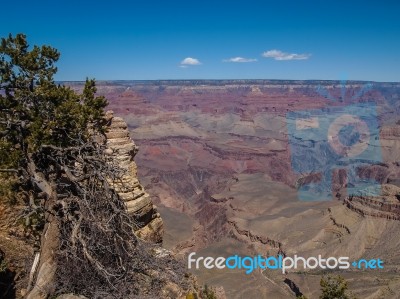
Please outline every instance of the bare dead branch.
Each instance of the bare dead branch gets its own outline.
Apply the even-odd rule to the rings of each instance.
[[[16,169],[0,169],[0,172],[7,173],[18,173],[18,170]]]

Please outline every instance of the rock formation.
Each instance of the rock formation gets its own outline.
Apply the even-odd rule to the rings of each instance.
[[[359,209],[359,214],[353,213],[338,201],[315,203],[300,202],[294,189],[286,186],[294,186],[298,177],[292,170],[291,154],[288,142],[287,113],[291,111],[319,110],[349,103],[334,103],[317,92],[317,86],[324,86],[336,99],[341,97],[341,82],[327,81],[237,81],[138,81],[100,82],[97,91],[108,99],[110,109],[126,120],[140,150],[135,159],[139,169],[146,181],[146,189],[150,194],[154,194],[153,201],[168,211],[162,215],[167,227],[173,226],[174,231],[164,237],[166,243],[180,254],[202,249],[210,250],[225,241],[226,247],[242,243],[261,252],[276,253],[279,249],[278,241],[288,255],[301,252],[309,256],[318,250],[331,254],[356,252],[364,243],[369,249],[369,226],[384,227],[386,216],[396,217],[396,202],[381,206],[383,210],[392,209],[390,213],[382,212],[375,208],[370,210],[366,200],[352,198],[345,202],[355,211]],[[375,101],[378,108],[381,128],[382,162],[391,166],[375,165],[360,171],[364,179],[376,178],[381,183],[400,183],[399,150],[399,130],[395,129],[400,109],[400,84],[374,83],[374,88],[352,103]],[[271,283],[255,279],[244,286],[241,278],[236,279],[230,275],[221,275],[216,279],[226,287],[227,297],[239,296],[257,290],[260,298],[286,298],[291,295],[278,296],[282,276],[278,276],[280,284]],[[333,182],[336,190],[347,187],[347,172],[339,170]],[[346,95],[348,100],[356,95],[364,82],[349,82]],[[379,245],[397,250],[393,243],[385,240],[377,233],[376,238],[383,241]],[[370,216],[362,217],[357,216],[368,211],[384,218]],[[334,206],[332,215],[324,215],[320,212]],[[304,273],[295,282],[303,289]],[[264,294],[260,282],[268,284],[268,295]],[[198,273],[201,280],[211,277],[209,273]],[[377,249],[370,256],[386,253]],[[276,241],[276,247],[268,245],[268,240]],[[390,225],[400,225],[399,221],[390,221]],[[185,227],[178,220],[186,218]],[[240,177],[239,181],[232,181],[231,177]],[[79,83],[74,83],[74,88],[79,88]],[[342,199],[346,192],[340,192]],[[317,281],[314,289],[319,289]]]
[[[384,184],[382,187],[382,196],[351,196],[346,198],[344,202],[347,207],[352,210],[363,216],[370,216],[380,218],[390,219],[395,220],[400,220],[400,188],[396,186],[388,184]]]
[[[144,240],[158,243],[162,243],[163,227],[163,222],[156,208],[153,204],[148,194],[140,183],[137,176],[137,166],[133,159],[139,149],[130,138],[126,123],[121,117],[114,117],[112,111],[107,111],[106,116],[108,123],[108,129],[106,135],[107,139],[106,143],[107,147],[106,152],[119,167],[127,172],[117,181],[112,182],[113,187],[124,201],[126,205],[128,212],[133,215],[137,222],[136,235]]]

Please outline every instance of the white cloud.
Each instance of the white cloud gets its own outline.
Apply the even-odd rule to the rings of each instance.
[[[185,58],[185,59],[181,61],[180,66],[182,67],[186,67],[190,65],[201,65],[201,63],[198,59],[189,57]]]
[[[223,60],[223,62],[230,62],[241,63],[256,62],[257,60],[258,59],[247,58],[239,57],[236,57],[232,58]]]
[[[283,52],[279,50],[273,49],[275,50],[270,50],[263,53],[262,56],[268,58],[273,58],[273,59],[281,61],[286,60],[304,60],[308,59],[311,55],[312,54],[303,54],[289,53]]]

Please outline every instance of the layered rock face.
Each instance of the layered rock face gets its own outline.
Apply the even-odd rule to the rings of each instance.
[[[359,170],[362,178],[374,178],[379,182],[400,185],[400,141],[397,123],[400,110],[400,84],[375,83],[373,89],[359,98],[352,100],[358,93],[364,82],[352,82],[347,85],[345,101],[334,102],[316,92],[319,85],[325,87],[334,98],[342,99],[340,82],[326,81],[174,81],[124,82],[100,82],[98,92],[109,100],[111,109],[126,120],[141,150],[135,159],[143,176],[142,180],[155,203],[160,205],[167,232],[163,240],[166,246],[181,254],[205,249],[219,256],[227,256],[244,243],[243,254],[264,253],[275,254],[280,248],[289,256],[294,254],[335,256],[346,254],[355,258],[374,257],[389,258],[399,247],[400,222],[386,219],[396,219],[400,213],[396,198],[349,198],[344,206],[339,200],[318,203],[299,201],[297,192],[293,187],[297,183],[309,183],[319,178],[313,176],[300,178],[292,170],[287,113],[293,111],[318,110],[343,105],[372,102],[376,103],[381,127],[382,164]],[[280,275],[266,277],[256,272],[252,278],[234,277],[230,274],[216,277],[206,271],[199,274],[200,279],[211,284],[213,279],[224,286],[229,297],[289,298],[294,296],[286,293],[287,287]],[[363,279],[351,275],[359,285],[359,298],[366,298],[380,288],[388,288],[381,281],[376,288],[365,289],[374,274],[363,272]],[[304,293],[309,297],[318,297],[319,279],[312,280],[312,285],[304,285],[305,276],[303,272],[291,280],[302,289],[316,290],[313,294]],[[333,178],[334,192],[347,185],[347,172],[339,169]],[[391,264],[396,266],[400,263],[396,260]],[[75,88],[84,88],[76,83]],[[310,281],[317,276],[310,275]],[[327,213],[329,207],[333,212]],[[304,159],[299,162],[310,162]]]
[[[369,216],[394,220],[400,220],[400,188],[396,186],[388,184],[382,185],[382,196],[357,196],[347,197],[344,202],[347,207],[352,210],[364,216],[368,215]]]
[[[158,243],[162,243],[163,227],[163,222],[156,208],[153,204],[148,194],[140,183],[137,176],[137,168],[134,157],[139,149],[130,138],[126,123],[121,117],[114,117],[112,111],[106,112],[106,118],[108,122],[108,129],[106,135],[106,143],[107,147],[106,152],[119,167],[126,171],[119,180],[112,182],[113,187],[125,203],[128,211],[134,218],[137,222],[136,232],[137,236],[147,241]]]

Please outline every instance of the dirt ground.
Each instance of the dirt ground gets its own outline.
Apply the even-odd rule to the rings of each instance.
[[[24,288],[27,286],[30,268],[32,262],[33,252],[33,248],[24,237],[22,227],[16,223],[17,215],[21,208],[17,206],[10,206],[3,200],[0,199],[0,298],[9,299],[22,298],[24,294]]]

